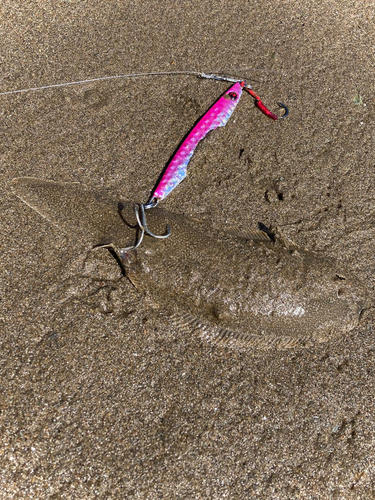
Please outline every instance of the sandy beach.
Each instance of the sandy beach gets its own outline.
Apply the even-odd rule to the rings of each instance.
[[[0,221],[1,235],[0,284],[0,424],[0,497],[6,499],[214,499],[318,500],[375,498],[374,314],[371,308],[351,333],[307,349],[274,350],[224,349],[183,333],[154,314],[143,295],[137,293],[106,249],[87,254],[87,247],[22,203],[9,189],[11,179],[26,176],[105,187],[123,199],[144,203],[170,156],[194,123],[228,87],[226,83],[199,79],[191,75],[171,75],[102,81],[17,94],[3,92],[113,75],[150,72],[198,71],[245,78],[273,112],[280,100],[291,109],[287,120],[273,121],[264,116],[244,94],[227,126],[211,133],[199,147],[189,165],[189,176],[162,204],[168,210],[211,221],[218,228],[256,229],[259,222],[275,227],[302,247],[334,259],[354,272],[374,303],[375,94],[374,89],[375,4],[368,1],[223,1],[140,2],[5,0],[0,7]]]

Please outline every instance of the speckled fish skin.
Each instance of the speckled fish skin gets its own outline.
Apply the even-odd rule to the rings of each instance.
[[[219,127],[225,126],[232,114],[240,99],[242,92],[242,88],[240,83],[236,83],[223,94],[199,121],[194,127],[183,142],[170,162],[158,185],[153,194],[154,197],[160,200],[164,199],[187,175],[187,166],[199,142],[211,131]]]
[[[147,211],[148,227],[157,234],[164,233],[166,224],[170,224],[171,236],[163,241],[146,235],[139,249],[126,252],[123,263],[127,276],[137,289],[145,293],[162,314],[182,330],[220,344],[258,348],[275,348],[304,347],[345,334],[358,324],[361,313],[367,306],[366,292],[346,270],[333,261],[287,244],[278,238],[273,244],[264,233],[255,231],[246,236],[241,236],[236,233],[215,230],[210,224],[168,212],[157,207]],[[12,180],[11,187],[13,193],[44,217],[65,230],[75,242],[85,243],[87,248],[112,243],[117,250],[132,244],[136,238],[134,203],[120,201],[106,191],[92,189],[77,183],[63,183],[27,178]]]
[[[159,241],[148,237],[138,250],[128,255],[124,262],[129,277],[137,287],[147,292],[168,318],[185,330],[196,330],[202,337],[216,342],[260,348],[276,348],[305,347],[315,343],[325,341],[349,331],[357,325],[362,311],[366,306],[361,286],[343,269],[334,262],[307,251],[286,245],[280,239],[273,243],[266,238],[242,237],[235,234],[215,231],[207,224],[155,209],[148,214],[149,227],[162,231],[166,222],[171,226],[171,236],[167,240]]]

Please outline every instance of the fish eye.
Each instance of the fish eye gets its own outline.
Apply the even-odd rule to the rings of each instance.
[[[230,92],[223,97],[227,98],[225,99],[236,100],[238,96],[237,93],[232,91],[233,92]]]

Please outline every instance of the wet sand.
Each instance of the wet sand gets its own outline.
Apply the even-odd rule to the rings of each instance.
[[[164,165],[194,122],[227,87],[225,83],[200,80],[190,76],[167,76],[94,83],[39,92],[1,96],[0,188],[1,254],[0,280],[1,398],[0,490],[2,498],[75,499],[169,498],[360,499],[374,497],[374,316],[371,310],[351,334],[308,350],[260,351],[222,349],[180,332],[161,320],[125,279],[107,250],[99,250],[85,259],[85,247],[26,206],[8,190],[13,177],[29,176],[108,187],[124,199],[145,202]],[[0,92],[121,73],[190,70],[245,76],[272,111],[280,100],[290,107],[290,117],[275,123],[257,111],[250,96],[244,95],[227,126],[207,137],[191,160],[188,178],[162,204],[169,210],[212,220],[217,227],[255,228],[259,222],[278,228],[303,247],[337,259],[355,272],[374,298],[374,106],[373,59],[375,4],[325,1],[311,7],[302,2],[193,2],[161,5],[155,2],[98,2],[94,5],[74,2],[3,2],[1,8]]]

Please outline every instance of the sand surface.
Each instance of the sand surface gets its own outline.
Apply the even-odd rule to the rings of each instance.
[[[256,352],[216,348],[163,323],[123,277],[106,249],[84,258],[86,249],[9,193],[9,183],[13,177],[27,176],[105,186],[127,199],[145,202],[161,170],[191,125],[228,86],[187,76],[168,76],[102,82],[22,94],[0,96],[0,226],[1,230],[0,311],[1,368],[0,497],[6,499],[288,499],[367,499],[375,496],[374,334],[372,310],[351,334],[313,349]],[[374,133],[375,103],[374,90],[375,3],[367,1],[204,1],[156,2],[5,0],[0,5],[0,92],[121,73],[190,70],[245,76],[273,111],[278,100],[290,106],[290,117],[274,123],[254,108],[253,100],[245,94],[227,126],[209,135],[190,163],[188,179],[168,197],[163,206],[169,210],[211,220],[219,227],[255,228],[259,222],[280,227],[286,235],[308,249],[334,257],[356,272],[374,298]]]

